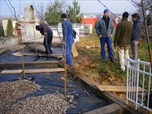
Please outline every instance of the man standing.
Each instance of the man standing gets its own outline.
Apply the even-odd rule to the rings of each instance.
[[[96,26],[96,32],[100,40],[101,48],[101,53],[102,61],[104,62],[106,59],[105,42],[107,44],[108,52],[108,56],[111,62],[114,62],[114,54],[112,46],[112,42],[111,38],[113,37],[114,31],[114,27],[112,19],[110,19],[109,15],[110,13],[108,9],[106,9],[104,10],[104,14],[103,16],[99,21]]]
[[[129,44],[130,46],[131,37],[133,28],[132,23],[128,21],[129,12],[128,14],[128,12],[124,12],[122,16],[122,20],[121,21],[118,25],[116,29],[116,31],[114,41],[114,45],[115,49],[117,45],[118,46],[118,50],[119,58],[120,62],[121,70],[125,71],[126,59],[129,58],[128,49]]]
[[[45,36],[44,38],[44,42],[43,42],[46,52],[45,50],[45,54],[52,54],[51,46],[53,37],[53,33],[51,29],[45,24],[41,24],[37,26],[36,25],[36,30],[40,31],[41,34]]]
[[[62,20],[63,20],[62,24],[63,38],[64,42],[65,40],[66,46],[66,61],[67,65],[73,65],[72,55],[72,51],[70,50],[72,50],[73,36],[72,24],[71,23],[67,18],[67,16],[64,12],[61,16]]]
[[[131,43],[132,57],[133,60],[137,60],[138,58],[138,46],[139,42],[141,39],[141,33],[143,25],[143,24],[140,20],[140,16],[136,13],[132,15],[133,26],[133,30],[131,39]]]

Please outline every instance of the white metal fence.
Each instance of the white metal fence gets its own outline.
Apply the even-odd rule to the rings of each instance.
[[[145,109],[151,112],[152,112],[152,75],[150,63],[142,61],[135,61],[131,59],[128,59],[127,62],[127,84],[126,101],[127,105],[129,101],[135,104],[136,108],[137,109],[139,105],[140,106]]]
[[[35,28],[36,24],[34,23],[21,23],[20,28],[22,36],[22,40],[25,41],[36,39],[38,39],[42,37],[42,36]],[[81,37],[87,35],[91,35],[92,33],[92,25],[90,24],[73,24],[72,26],[73,28],[76,32],[79,37]],[[62,28],[60,23],[58,26],[48,26],[52,29],[53,35],[54,39],[55,37],[59,37],[59,34],[62,38]]]
[[[76,24],[72,24],[72,28],[76,31],[79,36],[91,35],[92,33],[92,24],[78,24],[74,23]],[[51,29],[56,30],[57,27],[61,33],[62,33],[62,30],[61,23],[59,23],[58,26],[50,26]],[[54,30],[54,32],[55,32],[55,31]],[[56,35],[56,34],[55,33],[55,35]],[[61,35],[62,35],[62,34],[61,34]]]

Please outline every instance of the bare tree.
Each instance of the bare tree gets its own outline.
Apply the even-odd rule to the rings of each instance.
[[[152,0],[142,0],[142,2],[141,2],[141,0],[127,0],[131,2],[137,8],[139,14],[143,16],[143,14],[142,13],[144,13],[142,12],[142,5],[144,7],[144,10],[146,15],[145,16],[148,17],[149,15],[152,16]],[[143,2],[143,3],[142,3]]]
[[[43,4],[42,4],[39,6],[38,7],[36,10],[36,15],[38,18],[39,20],[40,18],[40,23],[45,23],[45,12]]]

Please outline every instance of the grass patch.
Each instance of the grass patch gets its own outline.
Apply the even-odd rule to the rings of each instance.
[[[83,71],[85,75],[87,72],[88,71],[96,75],[95,77],[99,78],[96,80],[100,80],[99,82],[109,81],[114,82],[116,82],[113,84],[120,85],[125,85],[126,83],[126,72],[120,70],[120,66],[118,56],[117,50],[115,49],[114,48],[115,61],[117,62],[113,63],[109,61],[108,57],[106,62],[102,62],[100,54],[100,45],[99,38],[95,36],[89,36],[91,37],[81,38],[81,39],[79,43],[77,43],[77,47],[79,54],[78,60],[80,61],[79,64],[79,70],[80,68],[82,73]],[[140,60],[149,62],[149,58],[147,46],[146,42],[143,42],[141,46],[139,46],[139,56]],[[131,56],[131,50],[129,47],[130,52],[129,52]],[[152,45],[151,46],[152,48]],[[107,50],[106,51],[107,53]]]

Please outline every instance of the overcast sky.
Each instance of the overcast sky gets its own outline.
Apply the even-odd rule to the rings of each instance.
[[[116,13],[121,13],[125,11],[132,12],[130,13],[136,12],[136,8],[127,0],[99,0],[103,3],[113,12]],[[10,0],[12,4],[16,9],[17,14],[23,14],[23,10],[25,5],[30,4],[31,4],[35,7],[37,8],[41,4],[43,4],[46,9],[47,7],[50,3],[50,1],[54,1],[52,0]],[[105,8],[98,2],[98,0],[78,0],[79,3],[81,7],[81,12],[84,13],[99,13],[103,14],[102,13]],[[10,12],[8,5],[9,5],[9,4],[8,0],[2,0],[0,0],[0,17],[8,16],[12,16],[11,10]],[[72,0],[66,0],[66,4],[69,5],[67,4],[72,4]],[[6,1],[7,1],[7,5],[6,2]]]

